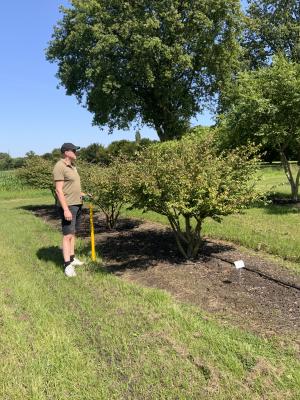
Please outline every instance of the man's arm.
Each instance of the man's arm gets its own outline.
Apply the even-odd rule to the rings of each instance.
[[[55,191],[62,208],[63,208],[64,213],[64,217],[67,221],[71,221],[72,219],[72,214],[69,209],[64,195],[63,190],[64,181],[56,181],[55,184]]]

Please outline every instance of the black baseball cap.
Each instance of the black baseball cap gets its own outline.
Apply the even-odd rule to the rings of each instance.
[[[64,143],[61,147],[61,152],[64,153],[66,151],[71,150],[75,150],[75,151],[80,149],[80,147],[78,146],[73,145],[75,144],[69,143]]]

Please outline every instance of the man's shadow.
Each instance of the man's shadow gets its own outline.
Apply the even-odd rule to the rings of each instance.
[[[44,247],[39,249],[36,254],[37,254],[38,259],[41,260],[48,262],[52,262],[58,267],[63,270],[63,261],[62,250],[57,246],[50,246],[48,247]]]
[[[47,247],[43,247],[39,249],[36,253],[38,259],[43,261],[50,262],[54,263],[58,268],[64,270],[64,262],[62,253],[62,249],[58,246],[51,246]],[[79,251],[79,256],[81,255],[86,257],[88,253],[88,249],[84,249],[81,251]]]

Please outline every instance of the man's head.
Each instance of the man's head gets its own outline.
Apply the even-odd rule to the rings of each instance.
[[[76,151],[81,148],[80,147],[75,145],[71,143],[64,143],[61,147],[61,153],[66,157],[72,160],[76,160]]]

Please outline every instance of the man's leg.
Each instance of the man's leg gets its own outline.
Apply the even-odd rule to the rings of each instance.
[[[78,260],[75,256],[75,235],[73,235],[73,237],[70,242],[70,260],[73,266],[80,266],[84,264],[82,261]]]
[[[72,245],[72,241],[74,244],[74,234],[67,234],[63,236],[63,241],[62,245],[63,249],[64,266],[64,270],[65,274],[69,277],[73,277],[77,275],[72,264],[71,255]]]
[[[65,271],[66,276],[77,276],[73,266],[78,266],[83,264],[82,262],[75,258],[75,234],[76,228],[80,222],[81,212],[81,206],[68,206],[72,214],[72,221],[66,221],[63,216],[62,220],[63,242],[62,246],[63,250],[64,265]]]
[[[73,256],[74,258],[75,250],[75,233],[70,240],[70,254],[71,258]]]
[[[75,232],[79,232],[77,231],[79,230],[82,217],[82,206],[80,205],[74,207],[74,214],[75,228]],[[82,261],[78,260],[75,256],[75,234],[74,237],[71,243],[71,262],[73,266],[80,266],[84,264]]]
[[[68,234],[63,236],[63,240],[62,245],[64,262],[66,263],[71,261],[70,260],[71,255],[74,255],[74,251],[75,235],[73,234]]]
[[[72,220],[70,221],[65,220],[63,211],[64,210],[60,209],[60,213],[62,220],[62,231],[63,235],[62,246],[62,250],[64,262],[64,268],[65,274],[69,277],[77,276],[73,266],[70,264],[72,263],[71,256],[73,253],[74,246],[75,226],[75,217],[73,213],[74,211],[72,206],[69,207],[72,214]]]

